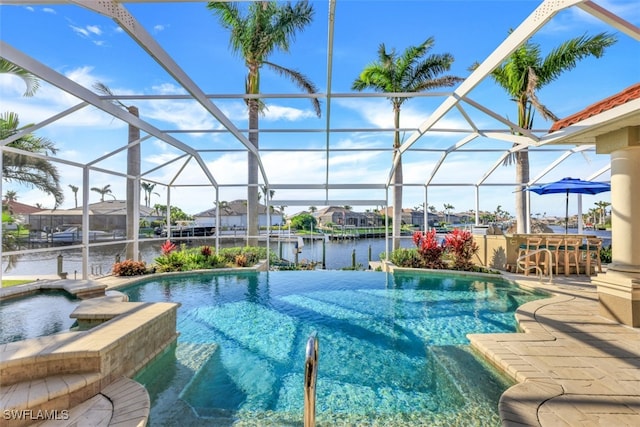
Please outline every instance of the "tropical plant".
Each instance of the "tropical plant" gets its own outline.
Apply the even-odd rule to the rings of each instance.
[[[172,252],[176,249],[176,247],[175,243],[171,242],[170,240],[166,240],[164,244],[161,247],[161,253],[162,255],[166,255]]]
[[[598,58],[602,56],[606,47],[613,45],[617,41],[614,36],[605,33],[601,33],[591,37],[584,35],[564,42],[543,58],[540,46],[528,41],[518,48],[507,58],[505,62],[492,71],[491,76],[510,96],[517,106],[517,125],[522,129],[532,129],[536,110],[545,119],[558,120],[556,116],[538,100],[537,93],[540,89],[555,80],[564,72],[574,68],[581,59],[591,56]],[[529,182],[529,156],[527,148],[514,152],[505,159],[505,165],[511,165],[515,163],[516,175],[516,184],[520,190]],[[527,199],[523,191],[516,190],[515,194],[517,233],[525,233],[525,228],[527,205]]]
[[[308,78],[298,71],[281,66],[269,61],[270,56],[277,51],[288,52],[290,44],[295,38],[296,32],[301,30],[311,23],[314,12],[312,5],[306,1],[295,3],[278,4],[274,1],[262,1],[250,2],[247,7],[248,11],[245,16],[241,11],[238,2],[224,2],[212,1],[207,3],[207,8],[217,15],[222,26],[230,31],[230,41],[231,49],[242,56],[248,71],[245,82],[245,90],[248,95],[260,95],[260,71],[265,66],[280,75],[288,78],[303,90],[311,94],[317,91],[315,86]],[[248,152],[248,173],[247,200],[249,245],[256,245],[258,232],[258,159],[256,154]],[[265,107],[263,101],[256,97],[248,97],[246,101],[248,108],[249,129],[248,138],[253,147],[259,149],[259,116]],[[321,112],[318,98],[310,98],[314,109],[319,118]]]
[[[57,169],[50,161],[37,157],[4,151],[2,161],[2,178],[8,182],[14,181],[43,191],[53,196],[55,200],[55,206],[59,206],[64,201],[64,195],[60,185],[60,177]],[[45,156],[58,153],[52,141],[43,137],[38,137],[32,134],[26,134],[11,142],[7,146],[26,152]],[[0,116],[0,140],[7,139],[21,131],[18,115],[7,111]]]
[[[147,270],[146,265],[143,261],[135,261],[128,259],[121,262],[115,263],[112,269],[114,275],[119,276],[132,276],[141,275],[145,274]]]
[[[93,187],[89,190],[99,193],[101,196],[101,202],[104,202],[104,196],[108,194],[115,198],[112,194],[111,186],[112,185],[108,184],[103,187]]]
[[[416,246],[422,261],[421,268],[438,269],[442,269],[446,267],[443,259],[444,247],[440,244],[439,244],[435,230],[431,230],[426,232],[415,232],[413,235],[413,241]]]
[[[473,239],[472,233],[469,230],[455,229],[453,231],[445,235],[444,246],[445,250],[453,256],[453,270],[459,270],[470,271],[474,269],[474,264],[472,260],[473,256],[478,252],[479,248],[477,244]]]
[[[462,78],[442,74],[449,71],[454,59],[451,54],[432,54],[427,56],[435,42],[434,37],[430,37],[418,46],[410,46],[399,56],[393,48],[389,53],[384,44],[379,45],[377,61],[367,66],[352,84],[352,89],[360,91],[367,89],[372,89],[379,92],[394,93],[416,93],[442,87],[450,87],[463,80]],[[393,226],[392,230],[393,248],[396,249],[400,247],[403,181],[402,162],[400,148],[401,144],[400,131],[400,113],[403,103],[411,98],[405,96],[393,95],[388,98],[391,102],[394,114],[394,127],[393,156],[392,161],[395,166],[391,179],[393,212]]]

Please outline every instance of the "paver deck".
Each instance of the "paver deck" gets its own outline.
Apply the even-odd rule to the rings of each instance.
[[[504,426],[640,426],[640,330],[616,323],[599,315],[596,289],[585,276],[554,277],[554,285],[541,284],[537,279],[518,275],[506,275],[522,285],[546,290],[555,293],[554,297],[527,303],[518,309],[516,316],[523,333],[509,334],[469,334],[472,345],[488,360],[519,382],[502,395],[499,407]]]

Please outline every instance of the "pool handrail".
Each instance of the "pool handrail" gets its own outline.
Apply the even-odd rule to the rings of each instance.
[[[306,349],[304,383],[304,427],[311,427],[315,426],[316,389],[317,371],[319,347],[319,343],[317,331],[313,331],[310,335],[307,342]]]
[[[535,269],[538,274],[540,282],[542,282],[543,275],[543,270],[537,265],[530,266],[526,266],[522,261],[527,258],[533,255],[540,253],[546,253],[545,262],[545,267],[549,274],[549,279],[547,284],[553,284],[553,276],[552,269],[550,264],[552,256],[552,254],[550,250],[546,248],[542,248],[527,253],[527,254],[520,256],[516,261],[517,267],[524,269]]]

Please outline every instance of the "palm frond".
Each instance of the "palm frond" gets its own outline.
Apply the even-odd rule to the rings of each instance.
[[[23,95],[24,97],[32,97],[39,88],[39,80],[36,76],[24,69],[16,65],[1,57],[0,58],[0,73],[6,73],[15,75],[23,80],[26,86],[26,89]]]
[[[263,63],[265,65],[282,76],[288,78],[302,90],[310,94],[317,93],[317,88],[311,80],[299,71],[291,69],[266,61]],[[311,98],[312,105],[317,116],[321,117],[321,109],[319,100],[316,98]]]

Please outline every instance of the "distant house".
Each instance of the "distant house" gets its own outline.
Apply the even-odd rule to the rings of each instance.
[[[326,226],[329,224],[333,224],[341,226],[368,227],[371,227],[384,225],[383,219],[379,214],[372,212],[357,212],[337,206],[330,206],[325,208],[320,209],[312,214],[316,219],[319,226]]]
[[[417,225],[422,226],[424,222],[424,213],[413,209],[407,208],[403,208],[401,216],[401,225]],[[393,207],[386,207],[386,211],[389,218],[393,218]]]
[[[124,200],[111,200],[109,201],[99,202],[88,205],[89,219],[89,224],[90,230],[116,231],[121,230],[123,233],[126,228],[127,201]],[[70,209],[56,209],[42,210],[28,215],[28,221],[32,230],[40,230],[45,231],[65,228],[69,226],[81,226],[83,212],[81,208],[74,208]],[[152,220],[163,218],[153,215],[154,211],[151,207],[139,206],[140,218]]]
[[[43,210],[40,208],[10,200],[5,199],[2,203],[2,208],[3,212],[6,211],[11,215],[14,221],[20,224],[27,224],[29,215]]]
[[[229,202],[220,202],[220,228],[238,228],[245,229],[247,226],[247,204],[246,200],[236,200]],[[217,227],[216,220],[217,213],[217,208],[213,208],[194,215],[194,221],[197,226],[210,227]],[[267,219],[267,206],[258,203],[258,223],[259,227],[266,227],[268,222]],[[284,223],[283,214],[274,208],[270,213],[271,225],[279,225]]]

